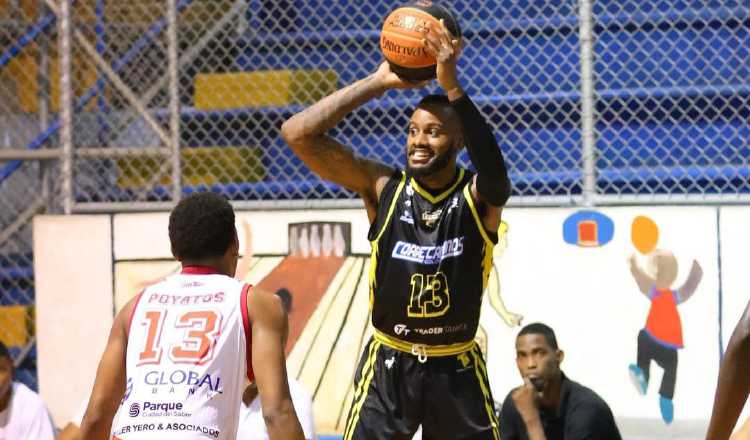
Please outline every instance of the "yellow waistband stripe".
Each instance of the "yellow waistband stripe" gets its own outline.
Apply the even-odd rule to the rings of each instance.
[[[373,335],[374,339],[386,346],[401,351],[413,354],[418,354],[430,357],[451,356],[463,353],[471,349],[476,344],[473,340],[465,342],[447,345],[428,345],[403,341],[386,334],[376,329]]]

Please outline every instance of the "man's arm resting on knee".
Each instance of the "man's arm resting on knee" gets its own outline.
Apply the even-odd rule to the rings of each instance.
[[[618,429],[611,411],[607,406],[599,405],[590,405],[584,406],[582,405],[577,408],[573,407],[568,410],[573,415],[566,419],[564,437],[565,440],[598,440],[602,439],[615,440],[621,440],[621,436]]]

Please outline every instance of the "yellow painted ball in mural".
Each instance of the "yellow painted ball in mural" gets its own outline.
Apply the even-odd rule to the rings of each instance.
[[[642,254],[647,254],[653,251],[656,247],[659,236],[659,230],[657,225],[651,218],[644,216],[638,216],[633,219],[631,230],[631,240],[636,249]]]

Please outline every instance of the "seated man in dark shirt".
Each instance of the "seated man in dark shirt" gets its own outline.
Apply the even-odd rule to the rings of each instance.
[[[503,404],[499,420],[502,440],[537,440],[541,439],[556,440],[621,440],[621,436],[616,425],[611,411],[606,402],[593,391],[567,378],[559,368],[565,354],[558,347],[554,331],[545,324],[535,323],[525,326],[516,338],[517,365],[525,384],[509,392]]]

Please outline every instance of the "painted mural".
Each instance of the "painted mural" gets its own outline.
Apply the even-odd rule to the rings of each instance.
[[[253,232],[248,221],[241,221],[239,227],[244,238],[236,277],[261,288],[272,292],[282,288],[289,290],[293,297],[293,307],[290,313],[290,330],[287,348],[289,374],[307,387],[313,397],[316,426],[322,433],[341,433],[353,391],[352,387],[356,363],[363,347],[371,334],[368,304],[369,286],[367,276],[369,253],[352,253],[351,248],[351,224],[343,222],[300,222],[288,224],[288,253],[281,255],[255,254],[253,250]],[[147,261],[124,261],[116,264],[116,301],[119,309],[135,294],[179,270],[179,264],[173,260],[151,260]],[[499,241],[495,251],[495,266],[490,276],[486,293],[491,308],[509,328],[522,324],[523,316],[508,310],[501,296],[501,284],[497,267],[508,244],[508,224],[503,222],[499,230]],[[475,337],[486,357],[491,336],[481,325]]]
[[[514,339],[520,324],[544,322],[556,329],[561,347],[567,352],[563,369],[569,377],[593,389],[609,402],[624,432],[650,432],[667,438],[685,438],[684,433],[699,430],[695,425],[709,405],[714,386],[699,374],[718,367],[718,339],[710,321],[718,316],[716,250],[715,216],[710,209],[661,209],[639,211],[629,208],[613,208],[601,212],[554,209],[506,210],[494,254],[494,266],[487,284],[477,339],[485,355],[495,400],[501,402],[507,393],[521,382],[515,363]],[[367,221],[363,213],[353,209],[345,215],[317,211],[289,213],[238,213],[238,230],[243,251],[236,276],[265,290],[288,289],[294,297],[287,351],[288,372],[312,393],[318,433],[325,434],[341,433],[352,396],[352,385],[356,362],[371,333],[369,309]],[[138,259],[131,253],[115,262],[115,295],[118,308],[144,286],[178,270],[178,264],[161,253]],[[707,237],[693,239],[697,230],[706,231]]]
[[[701,267],[697,260],[693,260],[686,280],[679,288],[674,285],[678,272],[678,262],[672,251],[662,248],[657,249],[658,239],[658,227],[654,221],[644,216],[638,216],[633,221],[631,229],[631,239],[636,250],[647,257],[647,267],[642,267],[635,255],[631,255],[628,260],[631,274],[639,290],[650,302],[650,306],[645,326],[639,331],[637,339],[637,362],[629,365],[630,378],[639,394],[646,395],[648,390],[652,361],[664,370],[658,392],[661,417],[665,423],[670,424],[674,418],[674,407],[673,400],[677,380],[678,350],[684,348],[682,322],[678,306],[690,299],[697,289],[703,274]]]

